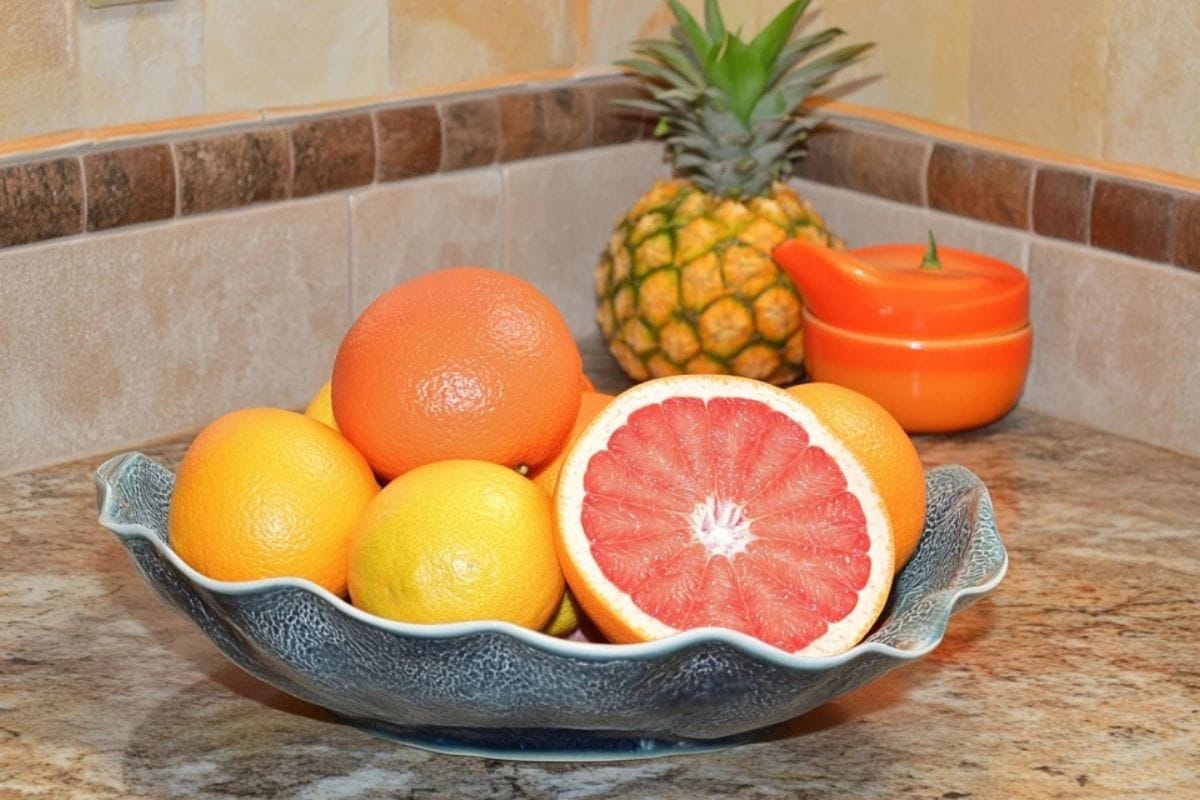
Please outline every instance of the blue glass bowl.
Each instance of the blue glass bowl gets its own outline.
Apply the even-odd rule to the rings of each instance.
[[[232,583],[205,578],[182,561],[168,545],[167,516],[174,475],[138,452],[108,459],[96,472],[101,524],[116,535],[145,581],[163,601],[189,618],[232,661],[252,675],[293,696],[319,706],[370,732],[436,751],[533,760],[605,760],[656,756],[720,748],[759,738],[775,724],[792,719],[931,651],[941,641],[951,616],[998,585],[1006,570],[1007,556],[996,529],[988,492],[973,472],[955,465],[928,471],[928,516],[918,551],[897,578],[883,618],[866,640],[837,657],[797,657],[735,631],[713,628],[692,630],[648,644],[614,645],[558,639],[506,623],[487,621],[441,625],[406,624],[373,617],[305,579],[277,579]]]

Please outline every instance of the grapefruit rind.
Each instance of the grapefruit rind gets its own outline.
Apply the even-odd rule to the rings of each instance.
[[[821,657],[842,653],[861,641],[879,617],[888,598],[893,577],[894,545],[890,522],[879,493],[864,467],[844,444],[824,426],[813,412],[784,390],[756,380],[726,375],[683,375],[647,380],[620,394],[598,414],[578,438],[563,464],[556,493],[556,508],[559,556],[567,581],[585,611],[613,642],[628,643],[661,639],[681,632],[639,608],[630,595],[609,581],[597,563],[581,521],[581,510],[585,496],[584,479],[591,457],[606,446],[614,432],[626,424],[634,411],[673,397],[693,397],[706,401],[717,398],[740,398],[756,400],[798,422],[809,435],[809,445],[823,449],[835,460],[845,476],[848,490],[859,500],[866,522],[869,546],[870,573],[854,608],[841,619],[829,623],[827,631],[794,653],[798,655]]]

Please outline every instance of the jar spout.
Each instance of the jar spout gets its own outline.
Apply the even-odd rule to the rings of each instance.
[[[772,254],[775,261],[797,286],[809,311],[818,318],[834,316],[829,313],[833,308],[865,295],[875,294],[881,287],[881,276],[876,268],[845,251],[834,250],[825,246],[797,239],[788,239],[774,248]]]

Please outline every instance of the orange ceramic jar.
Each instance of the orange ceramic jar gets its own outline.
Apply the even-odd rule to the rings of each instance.
[[[908,432],[948,432],[980,426],[1000,418],[1016,404],[1023,388],[1031,354],[1032,334],[1028,321],[1028,279],[1019,269],[995,259],[963,250],[897,244],[838,251],[793,239],[774,249],[775,259],[798,286],[805,298],[805,363],[812,380],[832,382],[864,393],[888,409]]]

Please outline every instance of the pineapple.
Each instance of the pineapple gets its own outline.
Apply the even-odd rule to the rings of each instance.
[[[795,111],[800,102],[871,45],[844,47],[796,68],[806,56],[843,33],[834,28],[792,40],[792,33],[810,0],[791,2],[749,44],[725,29],[717,0],[707,0],[704,29],[677,0],[667,0],[678,24],[670,40],[638,40],[632,49],[642,58],[619,61],[647,85],[653,99],[618,101],[659,116],[656,134],[665,140],[677,178],[656,183],[619,222],[596,268],[597,320],[615,360],[634,381],[679,373],[720,373],[741,375],[784,385],[796,381],[803,372],[802,300],[791,281],[773,262],[770,250],[785,239],[801,237],[832,246],[842,246],[811,205],[784,183],[815,121]]]

